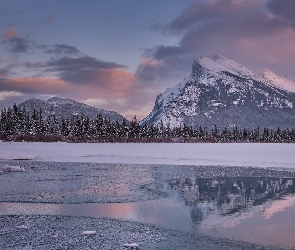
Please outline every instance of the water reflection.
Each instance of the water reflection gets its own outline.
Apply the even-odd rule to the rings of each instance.
[[[196,178],[173,179],[169,181],[167,189],[173,192],[177,191],[187,207],[189,207],[192,223],[196,226],[205,221],[213,214],[218,220],[222,220],[222,217],[233,217],[233,215],[240,217],[239,220],[245,217],[249,217],[255,211],[260,210],[262,216],[266,219],[270,218],[275,212],[283,211],[287,208],[295,205],[294,199],[285,199],[286,196],[294,195],[295,191],[294,179],[290,178],[247,177],[221,178]],[[233,227],[235,223],[222,226]]]

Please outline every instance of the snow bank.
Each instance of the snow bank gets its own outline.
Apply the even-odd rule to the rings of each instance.
[[[169,144],[163,143],[68,143],[61,142],[53,143],[19,142],[0,142],[0,151],[1,159],[10,159],[11,155],[33,155],[35,160],[42,161],[67,162],[84,162],[107,163],[147,164],[189,165],[216,165],[239,166],[274,167],[280,167],[295,168],[295,144],[260,144],[244,143],[239,144],[231,143],[216,143],[212,144],[200,143],[173,143]]]
[[[0,165],[0,172],[1,170],[0,174],[4,172],[22,172],[26,171],[26,169],[22,167],[18,166],[11,166],[5,165],[1,167]]]

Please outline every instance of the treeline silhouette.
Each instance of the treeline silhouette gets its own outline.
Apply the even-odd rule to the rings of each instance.
[[[65,118],[58,119],[53,115],[45,116],[40,108],[39,112],[35,110],[31,113],[24,108],[18,108],[15,104],[14,107],[1,110],[0,125],[0,140],[9,141],[57,141],[80,142],[272,142],[284,142],[291,143],[295,142],[295,129],[287,129],[283,130],[279,128],[275,129],[262,128],[250,129],[245,128],[241,130],[235,127],[230,129],[226,128],[221,130],[216,126],[212,129],[204,127],[198,127],[194,128],[191,126],[183,125],[172,127],[165,125],[161,122],[158,126],[150,125],[146,123],[140,124],[135,115],[131,122],[124,118],[122,122],[113,122],[108,118],[104,118],[99,114],[96,119],[92,120],[88,117],[84,115],[73,115],[71,119]]]

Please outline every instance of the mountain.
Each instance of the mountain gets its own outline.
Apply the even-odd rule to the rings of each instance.
[[[91,119],[95,119],[99,113],[105,118],[109,118],[113,122],[117,121],[122,122],[124,118],[123,116],[115,112],[102,109],[95,108],[82,103],[77,102],[69,99],[64,99],[56,97],[52,97],[46,101],[38,99],[29,99],[17,106],[21,108],[25,107],[31,114],[35,108],[38,113],[41,108],[43,114],[45,118],[51,115],[55,115],[58,120],[62,118],[67,118],[71,119],[73,115],[79,115],[83,114]]]
[[[152,111],[141,123],[147,122],[150,125],[159,125],[162,121],[165,125],[176,126],[182,124],[191,125],[195,127],[201,126],[211,128],[215,125],[222,129],[231,127],[246,128],[266,127],[275,129],[278,127],[286,129],[295,127],[295,82],[292,77],[285,78],[276,75],[267,68],[258,76],[245,67],[223,56],[216,56],[213,60],[205,57],[201,57],[193,63],[191,75],[174,87],[168,89],[157,97]]]

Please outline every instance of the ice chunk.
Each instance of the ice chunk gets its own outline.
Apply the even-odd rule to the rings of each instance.
[[[88,230],[86,231],[84,231],[80,234],[83,236],[87,236],[94,235],[98,232],[94,231]]]

